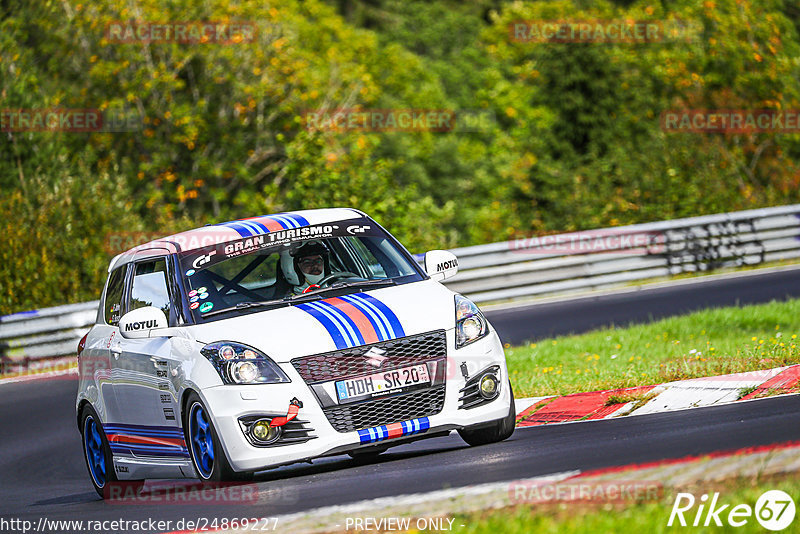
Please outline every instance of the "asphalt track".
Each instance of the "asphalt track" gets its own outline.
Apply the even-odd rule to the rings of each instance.
[[[140,503],[135,506],[103,503],[95,494],[88,479],[73,409],[77,383],[74,376],[0,385],[0,518],[66,520],[156,519],[177,521],[181,519],[263,517],[370,499],[492,482],[498,482],[574,470],[586,470],[800,440],[800,396],[789,396],[686,411],[520,429],[507,442],[476,448],[467,447],[456,435],[422,441],[394,448],[372,461],[356,461],[341,455],[258,474],[254,483],[266,498],[258,504],[196,503],[171,505]],[[800,271],[785,271],[738,279],[717,280],[671,288],[652,289],[493,312],[489,316],[505,341],[514,342],[559,333],[585,330],[610,323],[621,324],[680,313],[704,307],[760,302],[800,295]]]
[[[490,311],[485,314],[498,332],[503,342],[517,344],[556,335],[579,333],[611,325],[623,326],[632,323],[640,323],[708,308],[764,303],[774,300],[782,301],[792,298],[800,298],[800,269],[793,268],[765,273],[750,272],[742,276],[689,280],[681,283],[652,288],[644,286],[630,291],[571,299],[560,302],[551,302]]]
[[[365,462],[339,456],[259,474],[255,481],[260,491],[281,490],[259,505],[212,503],[170,505],[143,503],[135,506],[103,503],[95,494],[88,479],[73,414],[72,401],[77,384],[75,380],[55,379],[43,381],[2,385],[0,389],[0,428],[4,428],[0,461],[0,516],[38,522],[39,518],[84,520],[151,519],[178,521],[183,518],[232,518],[272,516],[374,498],[415,493],[488,482],[498,482],[579,469],[586,470],[695,455],[717,451],[800,440],[800,396],[788,396],[685,411],[520,429],[506,442],[475,448],[468,447],[455,435],[418,442],[392,449],[377,459]]]

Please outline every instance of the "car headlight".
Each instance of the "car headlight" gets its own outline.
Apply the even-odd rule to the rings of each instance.
[[[479,308],[470,300],[460,295],[455,295],[456,323],[456,348],[458,349],[486,336],[488,333],[488,323]]]
[[[257,349],[235,342],[220,341],[206,345],[200,351],[215,367],[226,384],[256,384],[287,383],[292,381],[275,362]]]

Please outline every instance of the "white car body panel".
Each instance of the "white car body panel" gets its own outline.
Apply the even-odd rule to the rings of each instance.
[[[313,314],[293,305],[202,323],[169,328],[175,336],[124,340],[118,328],[104,324],[102,309],[97,323],[88,334],[80,361],[80,380],[76,406],[79,412],[86,401],[97,411],[110,442],[117,433],[123,436],[137,429],[140,441],[162,440],[166,445],[113,443],[114,464],[118,479],[197,477],[189,456],[182,419],[182,401],[189,390],[197,393],[205,404],[231,467],[236,471],[253,471],[378,445],[390,445],[501,419],[507,416],[511,400],[508,376],[502,344],[490,325],[487,336],[456,350],[454,293],[435,280],[423,279],[417,282],[368,290],[363,293],[383,303],[397,317],[406,338],[443,330],[446,344],[445,394],[442,411],[425,417],[430,428],[404,425],[400,436],[368,442],[357,430],[338,432],[325,414],[320,400],[291,360],[339,350],[329,330]],[[226,340],[254,347],[276,362],[292,382],[269,384],[225,384],[213,364],[199,352],[205,344]],[[302,404],[296,419],[309,423],[312,438],[300,443],[255,447],[246,437],[238,420],[243,417],[285,414],[293,398]],[[468,378],[491,366],[497,366],[500,389],[499,397],[471,409],[460,409],[460,392]],[[353,210],[331,209],[299,212],[312,224],[362,216]],[[115,258],[111,265],[121,265],[137,256],[142,251],[125,253]],[[206,227],[181,234],[184,238],[216,231],[218,227]],[[332,379],[325,391],[334,392]],[[380,425],[400,423],[389,419]],[[231,240],[239,237],[232,229]]]

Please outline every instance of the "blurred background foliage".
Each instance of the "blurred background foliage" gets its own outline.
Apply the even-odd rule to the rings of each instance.
[[[505,1],[401,0],[171,0],[92,1],[0,0],[0,109],[94,108],[132,112],[142,124],[137,131],[108,133],[0,132],[0,314],[98,297],[110,255],[106,248],[110,233],[136,231],[167,234],[208,223],[280,211],[347,205],[369,212],[414,252],[504,240],[522,234],[586,229],[796,202],[800,199],[800,137],[777,132],[740,135],[664,133],[658,117],[665,109],[800,109],[800,13],[794,0]],[[489,128],[476,132],[308,132],[303,126],[304,111],[345,107],[483,110],[496,118]],[[511,21],[621,19],[691,22],[692,38],[646,43],[527,43],[510,40]],[[253,21],[259,29],[254,41],[231,44],[121,44],[105,39],[110,21],[143,21]]]

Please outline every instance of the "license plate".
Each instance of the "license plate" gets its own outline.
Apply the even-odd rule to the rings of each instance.
[[[402,390],[408,387],[423,384],[431,384],[427,364],[421,364],[389,371],[381,372],[366,376],[336,382],[336,390],[340,402],[363,397],[369,397]]]

